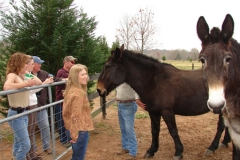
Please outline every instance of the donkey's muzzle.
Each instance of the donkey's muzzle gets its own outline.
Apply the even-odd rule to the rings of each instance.
[[[100,89],[97,89],[98,94],[102,97],[106,96],[107,95],[107,91],[105,90],[101,91]]]
[[[221,114],[226,104],[226,101],[221,101],[223,102],[215,104],[213,103],[207,102],[208,108],[215,114]]]

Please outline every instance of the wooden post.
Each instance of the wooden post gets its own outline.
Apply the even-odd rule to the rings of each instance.
[[[194,70],[194,63],[192,63],[192,70]]]
[[[106,117],[106,96],[104,96],[100,98],[100,103],[102,107],[102,118],[105,119]]]

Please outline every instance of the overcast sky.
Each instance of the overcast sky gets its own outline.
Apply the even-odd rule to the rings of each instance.
[[[120,20],[126,15],[133,16],[138,14],[139,10],[147,8],[154,13],[154,21],[158,28],[159,33],[156,37],[159,43],[156,49],[185,49],[189,51],[193,48],[201,49],[201,43],[197,36],[196,29],[197,20],[200,16],[204,16],[211,30],[212,27],[217,27],[221,28],[222,23],[227,13],[232,14],[235,24],[235,28],[233,37],[240,42],[240,9],[238,0],[122,0],[118,1],[114,0],[75,0],[74,2],[79,8],[82,7],[89,17],[96,16],[96,20],[98,23],[96,30],[96,36],[104,35],[110,47],[114,41],[115,42],[116,29],[120,29]],[[7,3],[7,0],[0,0],[0,2],[3,2]]]
[[[78,6],[83,8],[85,13],[87,13],[89,17],[96,16],[96,21],[99,22],[96,29],[96,36],[104,35],[106,37],[107,41],[110,46],[115,41],[116,29],[119,28],[120,20],[126,15],[136,15],[140,8],[147,8],[151,10],[155,15],[154,20],[157,26],[160,33],[156,38],[162,45],[156,48],[161,49],[182,49],[191,50],[192,48],[196,48],[200,50],[201,46],[201,42],[198,38],[196,31],[196,25],[199,17],[204,16],[208,24],[210,29],[213,27],[219,27],[221,30],[222,23],[225,17],[228,13],[232,15],[235,23],[235,28],[233,37],[240,42],[240,8],[238,4],[238,0],[168,0],[122,0],[118,1],[114,0],[75,0],[74,2]]]

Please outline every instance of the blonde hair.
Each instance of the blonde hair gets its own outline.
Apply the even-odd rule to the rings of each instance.
[[[13,73],[18,74],[28,61],[29,59],[28,55],[25,54],[20,52],[15,52],[17,53],[12,54],[9,59],[7,64],[6,75],[10,74],[8,73]]]
[[[32,62],[30,61],[34,59],[33,58],[31,55],[26,55],[28,56],[28,60],[27,63],[28,63]]]
[[[68,94],[69,89],[73,86],[77,87],[78,88],[82,88],[86,93],[87,91],[87,85],[83,85],[79,83],[78,78],[79,71],[80,73],[83,69],[84,70],[88,73],[88,68],[84,65],[80,64],[76,64],[72,66],[69,72],[68,78],[66,86],[66,90],[64,91],[63,96],[67,94]],[[88,80],[89,82],[89,78],[88,76]]]

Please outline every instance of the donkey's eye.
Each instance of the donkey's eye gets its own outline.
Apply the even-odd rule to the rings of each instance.
[[[205,65],[205,58],[201,57],[199,59],[203,65],[204,63]]]
[[[110,65],[106,65],[105,68],[105,70],[107,70],[111,69],[111,66]]]
[[[226,62],[229,63],[231,61],[231,57],[227,57],[229,58],[226,58]]]
[[[225,57],[225,61],[226,65],[229,65],[229,63],[231,60],[232,59],[231,56],[230,57],[229,55]]]

